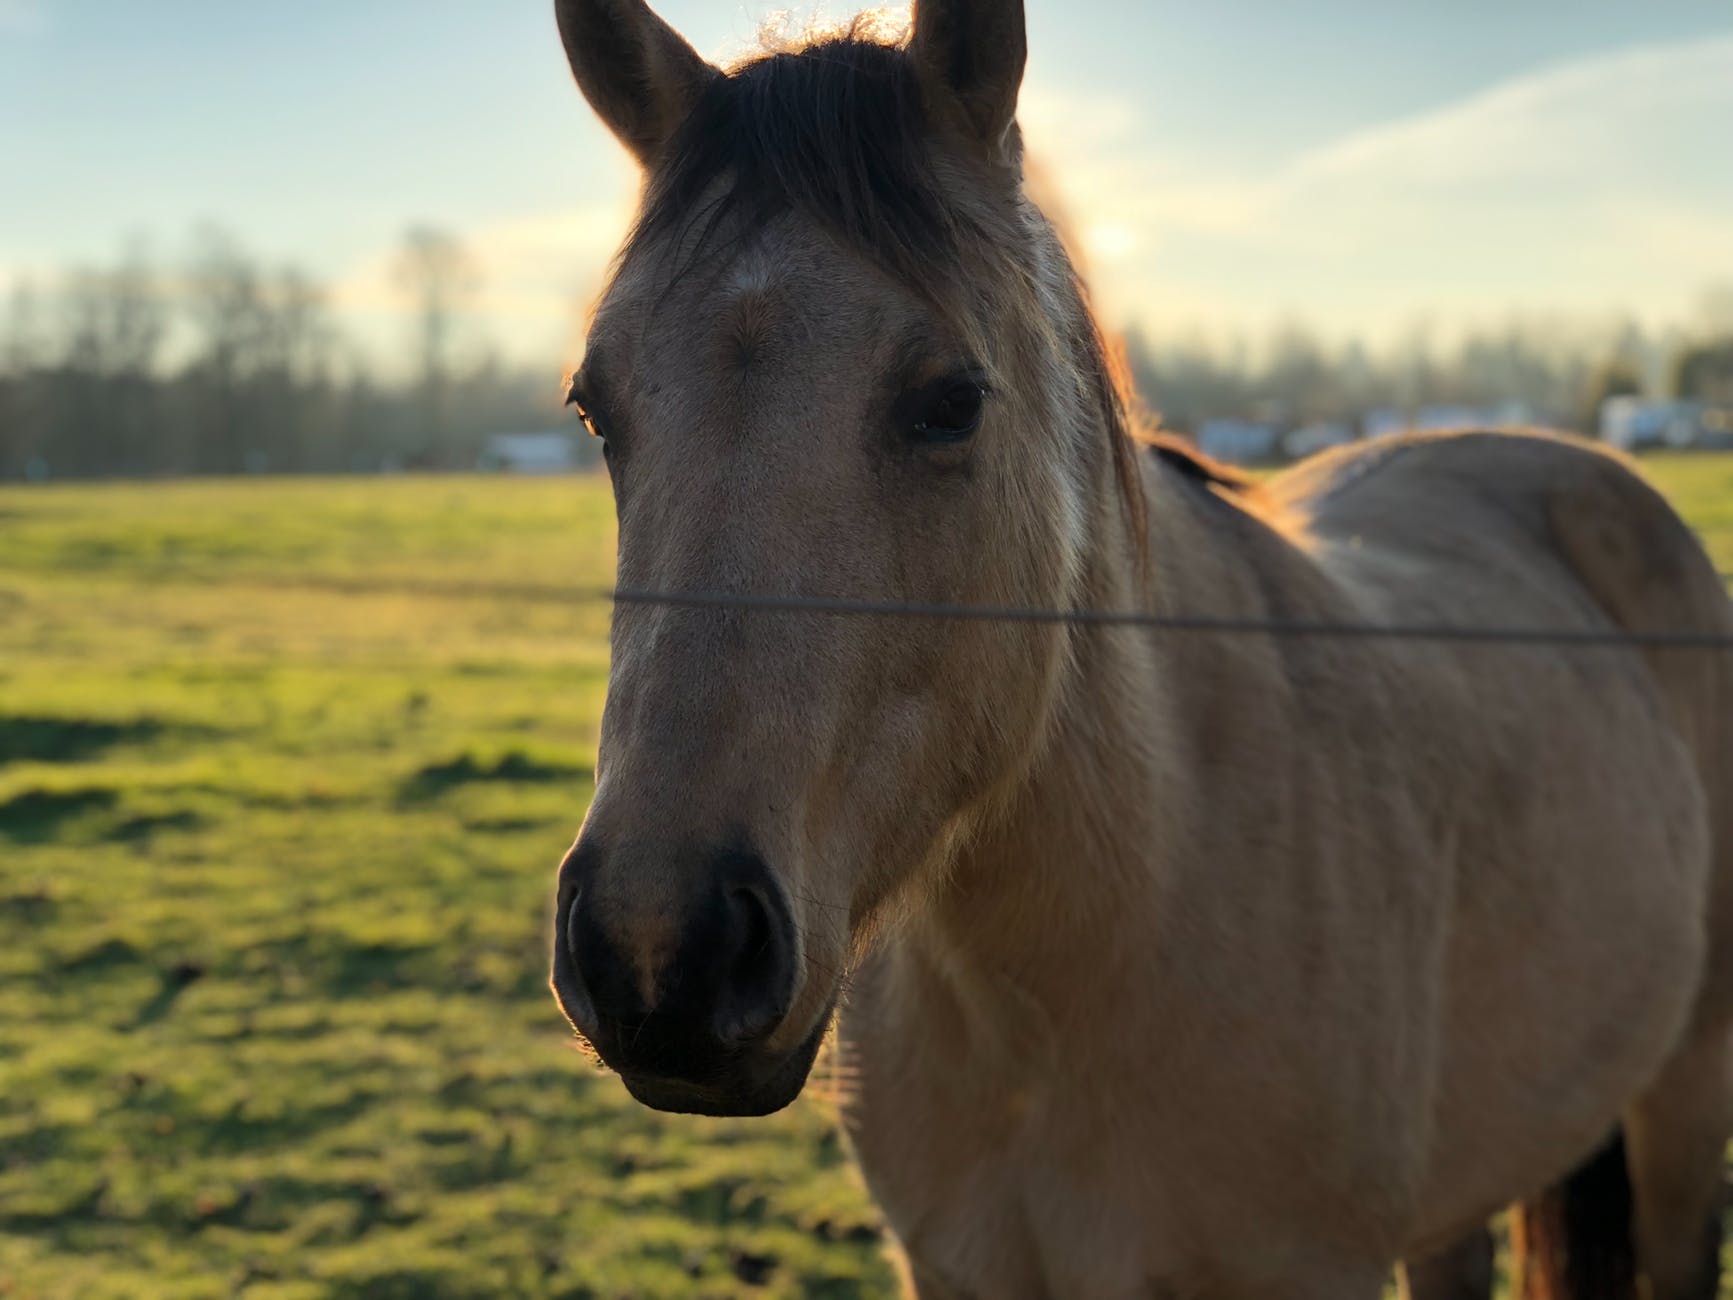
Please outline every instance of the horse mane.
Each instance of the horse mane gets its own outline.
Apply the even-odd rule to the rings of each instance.
[[[906,49],[868,15],[836,31],[778,45],[748,58],[712,81],[651,172],[640,217],[621,254],[622,261],[654,242],[691,261],[727,248],[781,213],[795,211],[923,296],[953,322],[969,319],[965,260],[995,250],[1013,273],[1027,275],[1016,260],[1026,252],[1029,230],[1016,186],[983,170],[974,177],[992,201],[966,202],[954,160],[939,159],[915,67]],[[1090,390],[1091,404],[1107,429],[1116,477],[1141,555],[1148,525],[1135,445],[1149,439],[1138,429],[1129,378],[1101,330],[1084,284],[1058,238],[1053,239],[1076,293],[1070,358]],[[1234,476],[1200,457],[1180,458],[1223,487],[1237,484]]]
[[[641,217],[626,246],[626,257],[653,239],[671,235],[692,254],[706,247],[725,223],[742,234],[784,211],[796,211],[824,227],[841,245],[860,252],[901,280],[929,292],[955,283],[966,236],[999,233],[976,229],[982,216],[947,198],[940,183],[915,68],[903,47],[865,36],[869,28],[859,21],[838,32],[750,57],[710,83],[652,173]]]
[[[1250,475],[1210,457],[1192,444],[1173,434],[1156,431],[1143,435],[1140,439],[1159,462],[1176,471],[1184,478],[1236,495],[1252,492],[1256,487],[1256,482]]]

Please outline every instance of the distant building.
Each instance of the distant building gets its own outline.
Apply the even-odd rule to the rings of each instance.
[[[1481,410],[1473,406],[1452,404],[1439,404],[1421,408],[1414,417],[1412,427],[1417,430],[1428,431],[1441,431],[1480,428],[1487,423]]]
[[[1436,432],[1466,430],[1502,429],[1542,426],[1549,421],[1526,402],[1509,401],[1484,406],[1456,403],[1443,403],[1424,406],[1414,411],[1395,408],[1376,408],[1365,413],[1361,424],[1363,436],[1368,439],[1384,438],[1412,431]]]
[[[1617,396],[1604,401],[1600,415],[1600,437],[1609,445],[1625,450],[1659,447],[1686,448],[1697,444],[1703,439],[1705,410],[1700,403],[1675,401],[1660,401],[1634,396]]]
[[[527,475],[554,475],[575,472],[579,467],[575,437],[562,432],[496,434],[489,437],[479,461],[479,468],[488,471]]]
[[[1495,428],[1544,427],[1553,422],[1528,403],[1521,401],[1509,401],[1483,410],[1486,426]]]
[[[1356,439],[1352,428],[1342,423],[1321,421],[1299,427],[1287,433],[1281,440],[1282,455],[1290,459],[1299,460],[1331,448],[1348,444]]]
[[[1211,458],[1230,463],[1248,464],[1271,461],[1279,458],[1281,451],[1280,431],[1272,424],[1246,420],[1217,418],[1204,421],[1197,427],[1196,442],[1199,450]]]
[[[1414,418],[1413,428],[1430,431],[1498,429],[1533,426],[1544,422],[1531,407],[1524,403],[1513,401],[1486,406],[1459,404],[1441,404],[1422,408]]]
[[[1365,413],[1361,425],[1363,437],[1369,440],[1395,436],[1413,428],[1408,412],[1393,408],[1375,408]]]

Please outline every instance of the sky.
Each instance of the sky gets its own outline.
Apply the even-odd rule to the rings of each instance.
[[[1686,322],[1706,288],[1733,282],[1733,0],[1218,0],[1027,0],[1032,59],[1021,112],[1033,155],[1078,234],[1105,313],[1159,337],[1253,335],[1296,320],[1335,336],[1389,337],[1421,320],[1448,327],[1554,315]],[[483,276],[476,321],[514,360],[558,366],[571,358],[575,326],[629,220],[636,173],[572,87],[547,0],[151,0],[0,0],[0,286],[110,260],[135,243],[172,262],[201,222],[229,229],[256,255],[315,271],[352,332],[387,361],[403,330],[388,268],[407,226],[433,223],[469,243]],[[773,1],[664,0],[656,7],[709,57],[747,54]],[[796,17],[848,13],[833,0]]]

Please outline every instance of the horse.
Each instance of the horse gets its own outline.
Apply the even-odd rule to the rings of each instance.
[[[552,989],[579,1038],[649,1107],[696,1115],[765,1116],[796,1100],[835,1021],[847,1136],[921,1300],[1158,1297],[1217,1300],[1374,1300],[1404,1257],[1415,1294],[1483,1294],[1491,1287],[1484,1224],[1511,1205],[1529,1296],[1697,1299],[1715,1294],[1733,999],[1733,666],[1657,633],[1733,634],[1731,602],[1698,542],[1630,463],[1567,437],[1519,430],[1412,435],[1339,450],[1258,486],[1172,442],[1141,443],[1131,400],[1063,236],[1031,196],[1015,114],[1028,51],[1021,0],[917,0],[906,32],[867,22],[773,44],[724,71],[637,0],[556,0],[558,28],[580,89],[644,174],[640,211],[596,308],[570,402],[603,444],[618,510],[620,590],[617,606],[594,801],[558,875]],[[1588,645],[1318,635],[1316,628],[1433,625],[1581,633]],[[1186,633],[1081,617],[1088,610],[1201,621]],[[1057,611],[1058,617],[968,617],[968,610]]]

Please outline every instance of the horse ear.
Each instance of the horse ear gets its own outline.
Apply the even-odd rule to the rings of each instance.
[[[559,31],[576,80],[598,116],[643,165],[649,166],[694,108],[705,89],[720,74],[642,0],[554,0]]]
[[[1021,145],[1015,121],[1019,93],[1028,58],[1023,0],[915,0],[911,50],[930,110],[955,126],[971,143],[984,150],[992,162],[1015,168],[1021,164]]]

